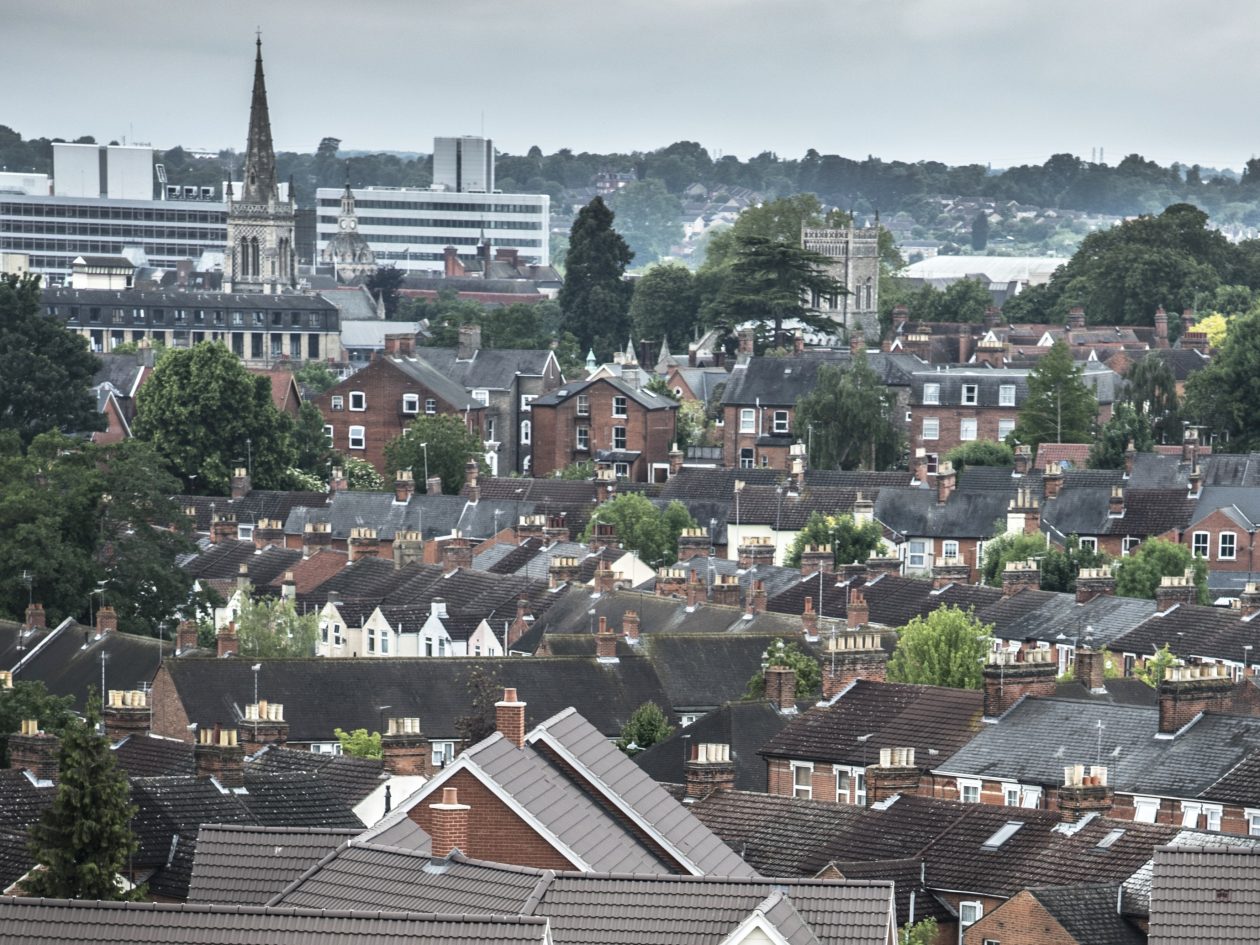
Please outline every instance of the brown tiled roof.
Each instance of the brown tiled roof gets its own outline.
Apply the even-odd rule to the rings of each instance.
[[[346,567],[349,562],[347,554],[328,550],[320,550],[310,556],[296,561],[285,570],[293,572],[296,592],[299,596],[308,595]],[[284,583],[285,571],[281,571],[268,585],[278,591]]]

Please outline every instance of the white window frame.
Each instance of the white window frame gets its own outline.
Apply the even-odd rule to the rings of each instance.
[[[1021,785],[1021,801],[1020,806],[1029,809],[1035,809],[1039,807],[1042,789],[1038,786],[1026,785]]]
[[[391,644],[392,632],[388,629],[382,629],[379,635],[380,655],[385,656],[390,655],[391,649]]]
[[[960,404],[964,406],[976,406],[978,403],[978,384],[964,384],[961,389]]]
[[[907,542],[907,567],[914,569],[923,569],[927,567],[929,552],[929,542],[925,539],[915,539]],[[914,549],[916,545],[921,546],[921,551],[915,551]]]
[[[755,452],[753,448],[749,447],[745,447],[740,449],[739,462],[739,468],[750,469],[755,467]]]
[[[376,654],[376,633],[375,628],[369,625],[366,629],[366,652],[369,654]]]
[[[530,445],[532,442],[532,421],[527,419],[521,421],[520,442],[523,445]]]
[[[590,427],[580,426],[575,429],[575,449],[588,452],[590,451]]]
[[[978,418],[961,418],[959,422],[959,437],[960,441],[965,442],[975,441],[978,437]]]
[[[923,387],[923,392],[922,403],[925,405],[940,405],[940,385],[937,383],[925,383]]]
[[[617,462],[613,464],[614,474],[615,478],[622,479],[628,479],[629,477],[630,464],[622,462]]]
[[[960,901],[958,909],[959,923],[960,930],[964,930],[982,919],[984,914],[983,902],[978,900],[970,900],[966,901]],[[968,914],[972,915],[970,919],[966,918]]]
[[[1210,555],[1211,541],[1211,536],[1209,532],[1205,531],[1194,531],[1192,535],[1191,549],[1193,557],[1202,558],[1208,558]]]
[[[360,425],[353,425],[348,428],[348,448],[354,450],[364,450],[366,447],[366,434],[365,427]]]
[[[612,428],[612,448],[615,450],[624,450],[628,449],[628,434],[627,427],[623,425],[617,425]]]
[[[859,768],[853,769],[854,799],[855,806],[865,807],[867,798],[867,789],[865,777],[865,769]]]
[[[1014,430],[1017,424],[1016,418],[1004,418],[998,420],[997,429],[997,437],[999,441],[1004,441]]]
[[[431,762],[434,767],[441,767],[449,763],[454,760],[455,746],[455,741],[433,741],[431,744]]]
[[[939,439],[939,417],[924,417],[922,420],[921,434],[923,440],[935,440]]]
[[[776,410],[773,415],[773,432],[776,434],[785,434],[790,432],[790,419],[788,410]]]
[[[1015,406],[1016,400],[1016,385],[999,385],[999,391],[998,406],[1007,407]]]
[[[419,395],[414,393],[405,393],[402,398],[402,412],[405,414],[416,414],[419,412],[420,400]]]
[[[956,558],[960,557],[960,552],[958,540],[946,540],[942,542],[942,557],[947,558]]]
[[[1021,792],[1018,784],[1012,785],[1007,784],[1003,788],[1004,806],[1013,807],[1020,807]]]
[[[790,767],[792,778],[792,797],[800,799],[812,799],[812,780],[814,767],[812,762],[796,761],[790,761]],[[799,778],[799,772],[806,772],[806,784],[800,785]]]
[[[425,415],[435,415],[437,412],[437,401],[433,398],[427,398],[425,401]]]
[[[528,412],[532,410],[531,403],[536,399],[538,395],[528,394],[524,394],[520,396],[520,410],[523,412]]]
[[[324,434],[329,446],[333,446],[335,431],[333,425],[329,424],[325,424],[323,427]]]
[[[1260,808],[1245,808],[1243,812],[1247,827],[1246,835],[1253,837],[1260,837]]]
[[[362,412],[366,410],[366,394],[362,391],[349,391],[348,410],[356,412]]]
[[[1131,552],[1140,547],[1141,543],[1141,538],[1125,537],[1122,542],[1122,556],[1127,557]]]
[[[344,397],[341,395],[332,395],[330,398],[330,409],[333,411],[340,411],[344,410]]]
[[[614,395],[612,403],[612,416],[615,418],[624,418],[628,416],[628,398],[624,395]]]
[[[576,398],[576,416],[589,416],[590,412],[589,401],[589,396],[585,394],[578,394]]]
[[[471,398],[483,406],[487,406],[489,399],[489,391],[486,389],[475,389],[471,391]]]
[[[1221,531],[1218,536],[1218,549],[1217,560],[1236,560],[1238,543],[1236,533],[1232,531]],[[1226,551],[1226,539],[1229,538],[1229,552]]]
[[[756,413],[754,408],[741,408],[739,415],[739,434],[751,434],[756,432]]]
[[[939,454],[934,452],[927,452],[924,457],[928,474],[937,474],[939,466]]]
[[[1160,806],[1160,801],[1158,797],[1133,796],[1134,813],[1133,817],[1134,823],[1142,823],[1153,824],[1157,822]]]
[[[1093,552],[1097,552],[1098,543],[1096,537],[1088,536],[1078,538],[1080,550],[1088,550]]]
[[[957,778],[957,788],[959,801],[963,803],[980,803],[982,787],[982,780],[973,778]],[[974,797],[968,798],[968,794],[974,791]]]
[[[836,781],[836,799],[837,803],[847,805],[851,804],[851,772],[846,766],[834,765],[833,770]]]

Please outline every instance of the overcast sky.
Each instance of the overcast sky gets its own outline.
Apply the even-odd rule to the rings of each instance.
[[[678,140],[697,140],[714,154],[802,156],[808,148],[855,157],[1008,165],[1041,162],[1052,153],[1104,150],[1109,164],[1134,151],[1157,161],[1238,167],[1258,150],[1255,93],[1260,87],[1260,11],[1251,0],[779,0],[356,0],[174,0],[2,0],[4,42],[0,83],[7,91],[0,120],[25,136],[123,138],[163,147],[244,148],[256,27],[262,31],[274,139],[279,150],[313,150],[323,136],[338,136],[346,149],[430,151],[433,136],[487,133],[504,152],[523,153],[532,145],[596,152],[650,150]]]

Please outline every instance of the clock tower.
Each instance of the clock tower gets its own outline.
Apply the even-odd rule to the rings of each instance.
[[[337,233],[331,237],[321,255],[321,263],[325,266],[331,266],[338,282],[349,283],[360,277],[369,275],[377,270],[375,255],[366,238],[359,232],[354,195],[348,180],[341,198]]]

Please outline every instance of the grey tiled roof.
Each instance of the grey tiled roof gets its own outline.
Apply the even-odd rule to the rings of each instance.
[[[253,905],[264,905],[280,890],[360,831],[345,829],[210,825],[202,827],[197,835],[196,851],[188,893],[188,902]]]
[[[604,377],[591,381],[577,381],[569,383],[554,391],[541,395],[533,402],[533,406],[540,407],[556,406],[599,384],[606,384],[614,388],[618,394],[628,397],[646,410],[677,409],[678,403],[672,399],[645,389],[635,387],[617,378]]]
[[[875,517],[880,523],[904,536],[951,538],[990,538],[1005,528],[1008,499],[1007,493],[995,491],[954,491],[944,504],[939,503],[937,489],[910,487],[881,490],[875,502]]]
[[[1145,945],[1146,938],[1138,928],[1126,920],[1117,910],[1117,905],[1120,886],[1115,883],[1061,887],[1042,887],[1028,890],[1042,906],[1077,942],[1092,945]]]
[[[1076,604],[1074,595],[1044,592],[1050,594],[1041,604],[1008,620],[994,621],[995,635],[1008,640],[1054,642],[1082,645],[1091,628],[1095,647],[1108,646],[1117,638],[1136,627],[1155,613],[1155,603],[1151,600],[1102,595],[1084,604]],[[980,610],[980,619],[989,621],[989,612]]]
[[[1155,851],[1153,881],[1151,890],[1149,945],[1178,945],[1185,942],[1248,943],[1260,940],[1260,851],[1244,848],[1225,848],[1205,849],[1178,846]]]
[[[89,687],[101,688],[101,652],[106,660],[106,689],[142,689],[151,681],[162,661],[163,654],[169,656],[172,646],[157,639],[119,632],[106,633],[98,638],[91,629],[69,622],[58,627],[33,656],[27,651],[28,658],[15,673],[15,681],[41,681],[52,695],[72,696],[76,711],[84,710]]]
[[[1191,830],[1181,830],[1164,845],[1170,847],[1183,847],[1195,849],[1248,849],[1260,853],[1260,838]],[[1123,882],[1123,911],[1130,915],[1144,916],[1149,914],[1152,882],[1154,870],[1154,850],[1152,857]]]
[[[456,348],[423,347],[415,348],[415,356],[466,388],[510,389],[516,375],[539,376],[543,374],[551,352],[546,349],[478,349],[472,359],[458,359]]]
[[[1244,646],[1254,646],[1260,652],[1260,622],[1254,617],[1241,617],[1237,610],[1189,604],[1180,604],[1161,612],[1156,612],[1128,632],[1112,640],[1109,646],[1115,652],[1148,654],[1167,644],[1174,655],[1181,658],[1215,659],[1239,662],[1244,658]]]

